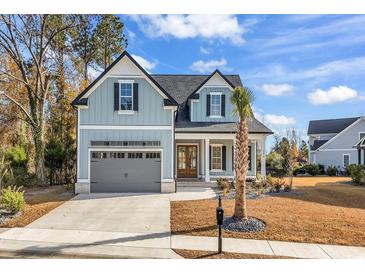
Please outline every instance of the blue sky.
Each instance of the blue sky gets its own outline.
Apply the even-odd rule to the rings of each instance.
[[[244,84],[253,90],[255,94],[254,110],[257,117],[275,131],[285,136],[286,129],[296,128],[299,135],[305,138],[308,121],[312,119],[320,119],[359,116],[365,114],[365,16],[359,15],[172,15],[132,16],[120,15],[125,24],[129,44],[127,50],[135,56],[150,73],[210,74],[216,67],[226,74],[239,74]]]

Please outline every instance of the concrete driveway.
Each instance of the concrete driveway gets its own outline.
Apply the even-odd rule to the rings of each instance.
[[[122,254],[126,257],[161,258],[181,258],[171,250],[170,223],[170,200],[199,199],[213,197],[215,192],[210,189],[200,189],[182,188],[177,193],[169,194],[101,194],[79,195],[40,218],[24,228],[14,228],[0,234],[0,244],[13,249],[34,250],[46,251],[51,250],[58,254],[79,254],[118,257]]]

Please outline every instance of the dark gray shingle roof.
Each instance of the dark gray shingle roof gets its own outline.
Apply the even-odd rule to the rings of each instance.
[[[187,106],[187,99],[210,75],[185,75],[163,74],[152,74],[151,76],[179,103],[179,109],[175,128],[176,132],[217,132],[232,133],[236,132],[237,123],[223,123],[201,122],[191,122],[189,118],[189,110]],[[270,134],[273,132],[260,122],[254,118],[248,124],[250,134],[251,133],[261,133]],[[243,86],[239,75],[223,75],[235,86]]]
[[[310,148],[311,150],[315,150],[317,149],[327,142],[329,140],[314,140],[313,144]]]
[[[237,123],[225,123],[203,122],[199,122],[181,121],[176,123],[175,127],[175,131],[179,133],[195,133],[193,132],[200,133],[217,133],[221,132],[226,133],[235,133],[237,130]],[[248,121],[249,134],[259,133],[272,134],[272,131],[260,122],[254,118]]]
[[[308,134],[319,134],[334,133],[338,133],[342,131],[353,123],[361,117],[354,117],[352,118],[328,119],[326,120],[313,120],[309,122],[308,130]]]

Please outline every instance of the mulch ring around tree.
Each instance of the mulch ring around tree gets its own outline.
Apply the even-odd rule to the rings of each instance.
[[[247,220],[238,218],[230,217],[228,217],[224,219],[222,228],[227,231],[240,232],[259,232],[264,230],[266,226],[265,222],[261,220],[254,217],[248,217]]]
[[[1,208],[0,206],[0,225],[6,223],[8,220],[16,218],[20,216],[21,215],[21,211],[17,212],[18,213],[13,213],[9,211],[4,208]]]

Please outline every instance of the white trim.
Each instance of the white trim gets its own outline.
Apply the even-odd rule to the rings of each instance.
[[[173,128],[174,127],[165,125],[147,126],[141,126],[127,125],[121,126],[123,125],[117,126],[119,125],[82,125],[81,124],[80,129],[91,129],[110,130],[108,129],[115,130],[173,130]]]
[[[133,65],[134,67],[138,69],[141,74],[139,75],[134,74],[132,75],[123,75],[123,76],[118,74],[112,73],[113,69],[105,74],[91,89],[85,94],[80,98],[85,98],[89,97],[92,92],[103,82],[108,78],[110,77],[115,78],[142,78],[146,80],[163,98],[168,99],[167,95],[162,92],[144,73],[134,64]],[[123,62],[124,58],[128,58],[132,64],[133,63],[130,59],[128,56],[127,56],[123,56],[123,58],[119,60],[119,62],[112,68],[116,67],[118,63]]]
[[[209,118],[222,118],[222,93],[220,92],[209,92],[210,98],[211,96],[210,103],[210,113]],[[213,100],[213,96],[219,96],[219,115],[211,115],[212,113]]]
[[[364,120],[364,117],[360,117],[360,118],[351,124],[343,130],[329,140],[320,147],[316,149],[319,150],[323,147],[325,147],[330,144],[334,141],[340,136],[344,133],[348,131],[351,128],[357,124],[361,121]]]
[[[321,149],[316,151],[355,151],[358,149],[353,148],[349,148],[347,149]],[[315,151],[311,151],[314,152],[315,152]]]
[[[132,80],[118,80],[119,85],[120,84],[123,83],[127,83],[132,84],[136,81]]]
[[[166,110],[177,110],[177,106],[163,106],[163,109]]]
[[[82,180],[89,180],[90,183],[91,175],[90,177],[91,172],[90,163],[90,156],[92,151],[139,151],[137,152],[141,151],[145,152],[145,151],[149,152],[150,151],[156,151],[160,152],[161,162],[161,183],[164,181],[163,176],[163,149],[161,148],[116,148],[100,148],[90,147],[92,148],[88,148],[88,170],[87,175],[88,173],[88,178]],[[161,191],[162,193],[162,188]]]
[[[90,180],[88,179],[84,179],[78,178],[77,181],[77,183],[90,183]]]
[[[223,172],[223,149],[222,151],[223,144],[221,144],[211,143],[210,146],[212,147],[211,152],[210,159],[209,159],[211,163],[212,168],[213,166],[213,147],[219,147],[220,149],[220,167],[222,168],[218,169],[210,169],[210,172]]]
[[[361,131],[358,133],[359,139],[360,141],[361,137],[360,135],[363,134],[365,134],[365,132]]]
[[[171,120],[172,118],[171,125],[172,123],[171,130],[171,177],[174,178],[174,159],[175,155],[174,146],[175,141],[174,134],[174,126],[175,120],[174,111],[172,108],[171,113]]]
[[[349,166],[351,163],[351,158],[350,154],[344,153],[346,154],[342,154],[342,159],[343,167],[347,167],[345,165],[344,156],[348,156],[349,158]]]
[[[77,112],[77,180],[78,180],[80,173],[80,110],[78,107]]]
[[[131,110],[119,110],[117,113],[121,115],[134,115],[136,112],[137,111]]]
[[[173,183],[174,181],[174,179],[169,178],[168,179],[164,179],[163,178],[162,183]]]
[[[199,89],[196,93],[198,94],[203,89],[207,87],[208,88],[227,88],[231,91],[233,91],[233,89],[229,83],[220,75],[219,74],[218,72],[215,72],[205,84],[201,87]],[[209,85],[209,81],[216,75],[217,75],[226,83],[228,84],[226,85],[219,85],[213,84]]]
[[[76,105],[76,108],[79,109],[88,109],[88,105],[84,106],[86,105]]]
[[[133,83],[134,85],[134,80],[118,80],[119,86],[119,103],[118,108],[119,106],[118,114],[126,114],[131,115],[135,114],[134,107],[134,88]],[[132,101],[131,105],[131,109],[125,110],[121,110],[121,98],[123,97],[127,97],[127,98],[131,97]],[[121,93],[121,84],[131,84],[131,96],[122,96]]]

